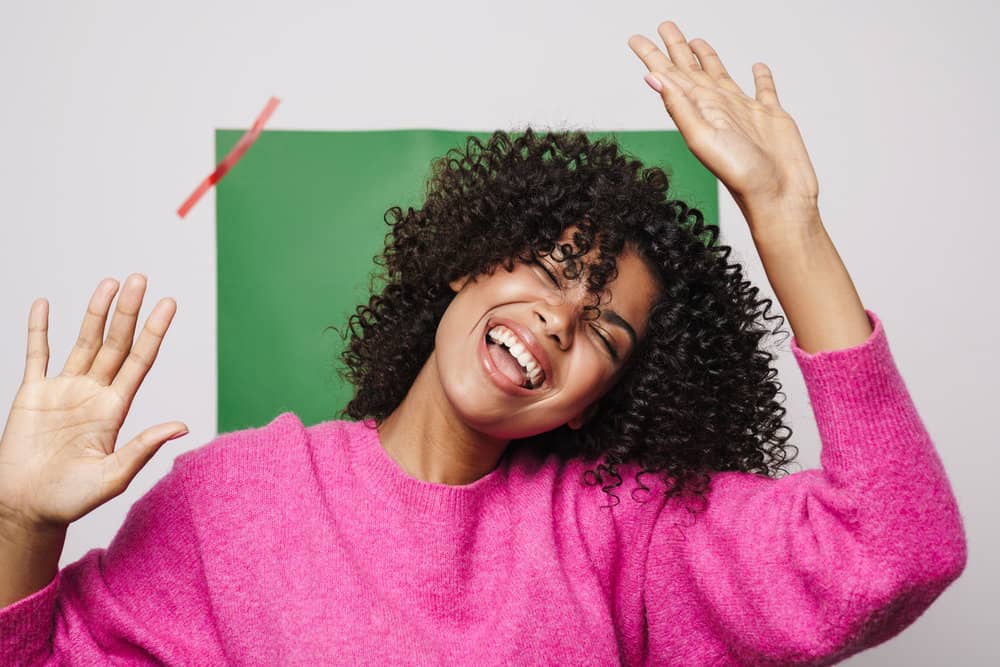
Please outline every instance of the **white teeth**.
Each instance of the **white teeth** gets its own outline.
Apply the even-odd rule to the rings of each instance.
[[[512,331],[501,325],[497,325],[488,332],[488,336],[494,341],[503,343],[511,354],[525,370],[533,388],[538,385],[542,375],[541,367],[531,354],[519,341]]]

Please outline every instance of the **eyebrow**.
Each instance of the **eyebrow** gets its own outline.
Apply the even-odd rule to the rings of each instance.
[[[614,310],[606,309],[601,309],[601,318],[606,320],[613,325],[625,330],[631,339],[632,349],[636,346],[637,337],[635,332],[631,325]]]

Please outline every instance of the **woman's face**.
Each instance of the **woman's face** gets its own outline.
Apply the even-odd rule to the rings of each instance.
[[[635,253],[628,249],[617,260],[618,277],[607,284],[602,298],[600,320],[582,308],[592,301],[582,276],[571,281],[562,276],[564,263],[542,256],[537,264],[517,263],[510,273],[500,266],[492,275],[479,275],[474,282],[462,278],[451,285],[456,295],[441,319],[435,336],[435,369],[445,395],[457,415],[467,426],[496,438],[515,439],[539,434],[568,423],[573,429],[583,425],[598,399],[614,384],[646,331],[648,315],[659,293],[653,273]],[[502,341],[513,333],[531,357],[515,346],[515,350],[531,370],[535,361],[544,372],[540,386],[525,388],[531,374],[512,364],[510,351],[486,338],[491,329]],[[571,243],[572,228],[564,232],[561,243]],[[586,263],[597,257],[597,248],[581,259]]]

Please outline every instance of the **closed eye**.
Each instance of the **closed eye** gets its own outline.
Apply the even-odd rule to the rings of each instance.
[[[555,276],[551,272],[541,261],[535,259],[535,262],[546,274],[554,285],[558,287],[559,283]]]
[[[616,351],[608,338],[598,333],[599,338],[600,337],[612,358],[616,361],[618,361],[618,355]],[[604,331],[597,326],[593,327],[595,331]]]

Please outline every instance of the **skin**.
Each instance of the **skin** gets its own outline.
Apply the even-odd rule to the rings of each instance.
[[[408,475],[424,481],[452,485],[468,485],[494,469],[510,441],[546,432],[566,424],[579,429],[596,409],[599,400],[617,381],[635,349],[626,331],[603,320],[585,321],[584,305],[592,302],[581,279],[570,281],[562,276],[563,264],[547,257],[540,259],[562,284],[557,288],[541,267],[518,262],[510,273],[500,266],[492,276],[464,277],[450,284],[456,295],[438,324],[434,349],[399,407],[379,425],[379,437],[386,452]],[[478,349],[490,316],[509,318],[531,330],[550,358],[552,387],[541,387],[528,396],[512,396],[496,386],[481,366]],[[600,308],[617,311],[635,330],[638,344],[646,333],[649,313],[660,293],[655,275],[634,250],[628,247],[618,258],[618,276],[606,286]],[[621,359],[612,358],[600,336],[607,336]],[[571,243],[572,226],[563,232],[561,242]],[[595,259],[598,251],[593,248],[583,261]]]
[[[764,62],[753,63],[754,96],[747,95],[729,74],[718,53],[702,37],[688,41],[674,21],[664,21],[656,29],[666,48],[666,53],[643,35],[631,35],[627,44],[648,69],[646,82],[658,92],[666,110],[695,156],[724,184],[743,213],[767,275],[801,349],[810,353],[847,348],[865,342],[873,330],[852,280],[823,223],[818,206],[819,185],[800,131],[790,114],[781,107],[771,70]]]

